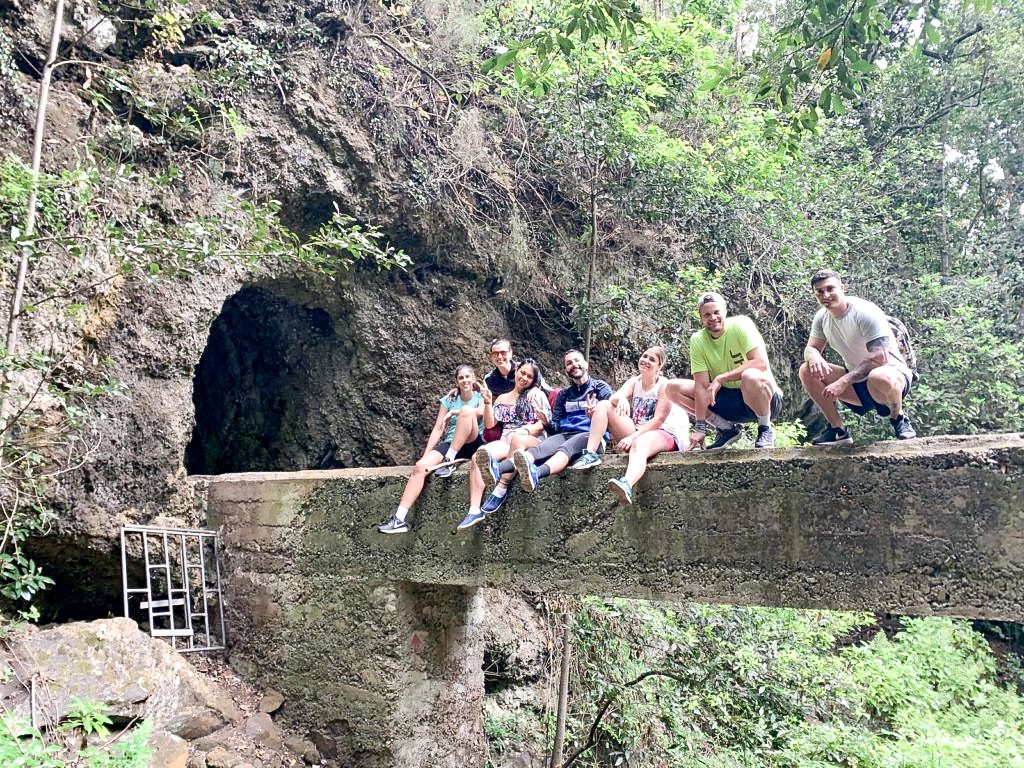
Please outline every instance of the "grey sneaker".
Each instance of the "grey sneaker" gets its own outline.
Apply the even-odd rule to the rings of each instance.
[[[576,470],[593,468],[601,464],[602,460],[596,452],[591,452],[588,450],[584,450],[580,457],[570,466],[570,469]]]
[[[436,467],[433,471],[433,476],[440,479],[444,479],[450,477],[461,462],[459,459],[453,459],[455,460],[445,461],[438,465]]]
[[[610,491],[616,496],[620,504],[624,506],[628,506],[632,504],[632,489],[628,482],[623,478],[608,480],[607,486]]]
[[[899,416],[889,420],[892,426],[896,437],[901,440],[916,438],[917,434],[909,418],[904,413]]]
[[[756,439],[754,443],[754,448],[773,448],[775,445],[775,434],[771,425],[759,425]]]
[[[718,429],[715,441],[705,450],[716,450],[723,449],[734,443],[741,438],[741,431],[734,427],[729,429]]]
[[[378,526],[378,532],[385,534],[398,534],[408,532],[410,528],[408,521],[401,521],[398,517],[393,515],[389,520]]]
[[[814,446],[825,447],[843,445],[853,445],[853,439],[849,431],[842,427],[830,427],[813,438],[810,443]]]
[[[457,530],[462,530],[470,528],[474,526],[485,519],[485,514],[482,510],[475,512],[469,512],[463,520],[457,525]]]

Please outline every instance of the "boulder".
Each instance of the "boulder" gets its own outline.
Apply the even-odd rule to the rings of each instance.
[[[263,695],[259,703],[259,711],[265,713],[271,714],[277,711],[283,704],[285,700],[283,694],[273,689],[269,689]]]
[[[23,681],[35,676],[39,683],[36,691],[37,715],[54,724],[67,715],[75,698],[100,702],[107,704],[107,714],[116,719],[146,718],[150,720],[156,730],[173,730],[180,737],[190,733],[204,735],[217,727],[213,722],[238,721],[240,716],[229,696],[195,670],[181,655],[164,642],[150,638],[129,619],[116,618],[60,625],[46,629],[19,633],[11,640],[9,663],[18,665]],[[29,692],[22,686],[0,690],[0,708],[28,716],[30,706]]]
[[[181,712],[164,725],[164,729],[185,739],[191,741],[205,737],[222,727],[226,724],[225,718],[217,710],[206,708],[191,708]]]
[[[206,756],[206,762],[207,768],[238,768],[243,764],[243,760],[238,755],[222,746],[218,746],[211,750]]]
[[[280,734],[270,715],[264,712],[260,712],[249,717],[245,723],[245,733],[257,743],[274,750],[280,750],[284,745]]]
[[[285,747],[294,753],[302,757],[303,761],[310,765],[320,764],[321,758],[319,752],[312,741],[296,736],[287,736],[284,740]]]
[[[183,739],[165,731],[157,731],[152,733],[148,742],[152,751],[150,761],[151,768],[187,768],[189,761],[189,748],[187,742]]]

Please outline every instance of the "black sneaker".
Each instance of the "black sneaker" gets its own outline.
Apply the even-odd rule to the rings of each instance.
[[[902,414],[894,419],[889,419],[892,426],[896,437],[901,440],[916,438],[917,434],[909,418],[905,414]]]
[[[718,429],[716,435],[716,440],[705,450],[716,450],[723,449],[732,444],[741,438],[741,431],[734,427],[729,429]]]
[[[812,445],[823,447],[843,445],[853,445],[853,440],[849,431],[842,427],[830,427],[810,440]]]
[[[771,425],[759,425],[757,431],[757,436],[754,444],[754,448],[773,448],[775,445],[775,434]]]

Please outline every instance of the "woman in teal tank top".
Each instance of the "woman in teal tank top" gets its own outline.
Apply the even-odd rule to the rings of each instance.
[[[449,477],[457,460],[470,458],[482,443],[484,399],[480,391],[486,387],[476,377],[473,367],[469,365],[461,365],[455,370],[456,394],[447,394],[439,398],[439,409],[422,457],[416,462],[394,515],[377,529],[382,533],[404,533],[410,530],[408,519],[409,511],[422,491],[428,473],[433,471],[437,477]]]

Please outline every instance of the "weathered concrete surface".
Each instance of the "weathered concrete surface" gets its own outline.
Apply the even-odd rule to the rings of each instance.
[[[506,508],[485,523],[460,534],[453,530],[466,509],[466,471],[459,471],[452,480],[430,482],[414,514],[415,530],[407,535],[381,536],[374,526],[391,512],[402,489],[407,468],[226,475],[211,480],[207,496],[211,520],[224,526],[224,542],[235,567],[246,573],[314,578],[374,578],[429,583],[609,595],[667,600],[882,610],[914,614],[944,614],[1024,621],[1024,436],[1015,434],[927,439],[847,449],[748,451],[657,458],[638,490],[637,504],[627,510],[616,506],[604,483],[621,472],[621,459],[611,458],[598,470],[547,480],[532,497],[516,489]]]
[[[654,461],[631,509],[619,508],[604,485],[622,470],[621,458],[609,458],[599,469],[546,481],[534,496],[516,491],[504,510],[470,531],[454,532],[466,508],[466,470],[447,481],[431,481],[414,514],[414,532],[383,537],[375,525],[392,512],[409,468],[228,475],[208,479],[207,500],[210,523],[223,529],[225,586],[234,666],[286,695],[284,717],[323,725],[312,737],[323,753],[359,766],[482,764],[481,584],[512,590],[554,591],[669,600],[947,614],[1024,622],[1024,436],[1015,434],[931,439],[825,451],[806,449],[669,456]]]

